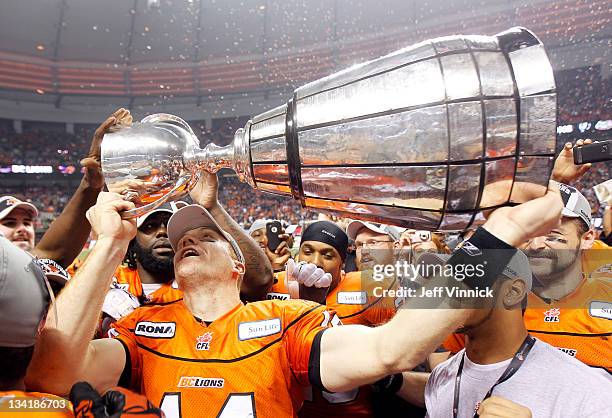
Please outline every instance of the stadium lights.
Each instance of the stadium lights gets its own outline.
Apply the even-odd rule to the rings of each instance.
[[[147,9],[159,8],[160,6],[160,0],[147,0]]]

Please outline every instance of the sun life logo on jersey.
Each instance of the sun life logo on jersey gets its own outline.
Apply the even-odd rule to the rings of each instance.
[[[559,319],[560,313],[560,309],[558,308],[553,308],[544,312],[544,322],[560,322],[560,317]]]
[[[207,332],[202,335],[197,337],[196,340],[196,350],[202,351],[203,350],[208,351],[210,347],[210,343],[212,340],[213,336],[212,332]]]

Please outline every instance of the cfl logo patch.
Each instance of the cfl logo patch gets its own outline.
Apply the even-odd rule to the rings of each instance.
[[[202,335],[196,338],[196,350],[201,351],[208,351],[210,348],[210,341],[211,343],[213,337],[212,332],[207,332]]]
[[[552,308],[554,309],[550,309],[545,312],[544,313],[544,322],[552,323],[553,322],[560,322],[560,309],[558,308]]]

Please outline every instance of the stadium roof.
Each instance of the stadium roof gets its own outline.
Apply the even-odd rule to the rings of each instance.
[[[486,0],[432,0],[426,1],[382,0],[18,0],[3,0],[0,9],[0,101],[52,105],[57,109],[71,105],[85,104],[93,107],[110,103],[151,106],[164,102],[188,105],[233,100],[259,101],[273,96],[285,99],[293,88],[357,62],[376,57],[398,48],[424,39],[456,33],[476,33],[491,34],[515,25],[527,26],[543,38],[556,68],[611,62],[607,43],[612,38],[611,11],[606,0],[547,0],[532,1]]]

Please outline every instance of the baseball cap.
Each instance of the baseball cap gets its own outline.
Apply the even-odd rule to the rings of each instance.
[[[143,223],[151,216],[156,213],[167,213],[172,214],[179,210],[179,209],[188,205],[188,203],[183,201],[170,201],[172,202],[167,202],[161,205],[155,209],[137,218],[136,222],[137,228],[140,228]]]
[[[528,258],[521,250],[517,250],[506,266],[501,274],[505,276],[509,279],[520,279],[524,282],[527,289],[532,290],[533,277]],[[449,254],[442,254],[430,252],[425,252],[420,255],[417,261],[417,264],[431,265],[445,264],[450,259],[451,255]]]
[[[49,281],[54,282],[62,286],[64,286],[69,279],[70,281],[70,277],[69,273],[56,262],[50,259],[41,259],[35,258],[34,260],[42,270],[46,277]]]
[[[559,187],[564,205],[562,212],[562,216],[572,218],[579,218],[586,223],[588,228],[592,226],[591,209],[589,202],[576,188],[559,182]]]
[[[38,217],[38,211],[36,207],[31,203],[22,201],[12,196],[4,196],[0,198],[0,220],[4,218],[15,209],[21,208],[29,212],[33,218]]]
[[[245,259],[237,243],[231,235],[222,229],[209,212],[203,207],[197,204],[193,204],[182,207],[172,215],[167,224],[167,232],[170,243],[174,251],[176,251],[177,245],[181,237],[187,232],[196,228],[203,227],[209,227],[215,230],[225,237],[232,247],[239,261],[245,264]]]
[[[0,237],[0,347],[29,347],[35,344],[39,326],[41,321],[46,314],[51,299],[49,287],[46,281],[45,275],[34,257],[14,245],[4,237]]]
[[[396,241],[400,238],[401,232],[399,228],[389,225],[384,224],[367,222],[358,220],[353,220],[348,224],[347,229],[347,234],[350,240],[355,240],[359,232],[362,228],[366,228],[374,233],[387,235],[395,241]]]
[[[267,223],[277,221],[274,219],[259,219],[254,221],[250,228],[249,227],[248,234],[250,235],[255,231],[261,229],[266,228]]]

